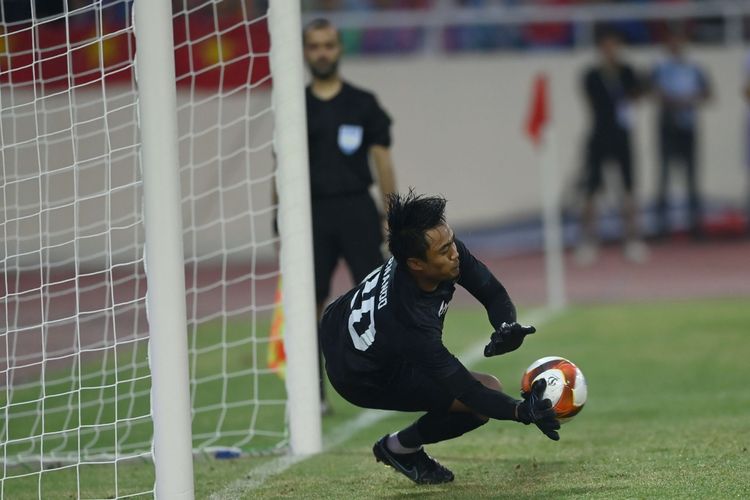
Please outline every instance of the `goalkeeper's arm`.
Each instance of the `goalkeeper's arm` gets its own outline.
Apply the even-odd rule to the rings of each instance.
[[[485,386],[471,375],[462,365],[456,372],[444,380],[445,385],[455,394],[457,399],[476,413],[493,419],[518,421],[527,425],[533,423],[546,435],[553,440],[559,440],[558,430],[560,426],[549,399],[544,399],[543,394],[546,387],[546,381],[542,380],[535,382],[529,394],[525,395],[523,400],[518,400],[502,392],[491,389]]]
[[[496,330],[504,323],[512,323],[516,321],[516,309],[506,289],[495,277],[483,263],[474,257],[461,241],[456,240],[456,245],[459,253],[460,265],[460,275],[458,283],[473,295],[486,309],[490,322]]]

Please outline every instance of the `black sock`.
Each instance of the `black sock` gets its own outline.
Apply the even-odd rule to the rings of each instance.
[[[398,440],[406,448],[418,448],[425,444],[435,443],[458,437],[485,424],[488,420],[468,412],[428,412],[408,427],[398,433]]]

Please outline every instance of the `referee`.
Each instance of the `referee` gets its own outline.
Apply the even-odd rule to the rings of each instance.
[[[340,77],[338,70],[342,47],[338,30],[326,19],[316,19],[307,24],[303,32],[304,56],[311,74],[311,83],[306,89],[306,103],[313,229],[315,283],[318,318],[329,295],[331,278],[340,258],[345,260],[355,283],[359,283],[374,269],[383,263],[382,246],[383,242],[384,218],[379,212],[369,190],[373,182],[370,161],[374,167],[384,207],[386,196],[395,191],[395,180],[390,152],[391,138],[390,130],[391,120],[372,93],[349,84]],[[321,380],[321,397],[325,411],[327,407]]]

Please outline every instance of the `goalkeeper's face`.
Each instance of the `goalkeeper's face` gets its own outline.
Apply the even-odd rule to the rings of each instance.
[[[325,28],[308,30],[305,34],[304,45],[304,53],[306,62],[314,78],[325,80],[329,79],[337,75],[338,68],[338,64],[342,50],[337,31],[331,26]]]
[[[435,282],[439,282],[456,280],[459,276],[459,256],[455,242],[455,237],[452,229],[446,224],[442,224],[425,232],[425,237],[428,247],[425,253],[425,259],[413,259],[412,268],[416,266],[421,276]]]

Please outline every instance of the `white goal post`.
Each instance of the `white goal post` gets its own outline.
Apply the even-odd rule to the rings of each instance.
[[[312,225],[310,206],[309,171],[302,57],[302,35],[300,3],[273,1],[269,7],[269,29],[271,36],[271,70],[274,77],[273,103],[276,117],[275,140],[278,165],[277,187],[279,195],[279,229],[281,240],[281,275],[292,277],[295,283],[285,295],[284,308],[288,315],[286,351],[288,356],[287,383],[289,402],[291,449],[296,454],[308,454],[320,452],[322,448],[319,393],[318,346],[316,331],[317,325],[313,269],[311,265]]]
[[[184,268],[178,146],[177,115],[171,2],[137,0],[134,5],[134,23],[137,54],[135,63],[141,151],[145,237],[145,268],[148,286],[146,310],[149,327],[149,366],[152,378],[151,407],[154,428],[153,453],[156,480],[155,493],[157,498],[194,499],[191,425]]]

